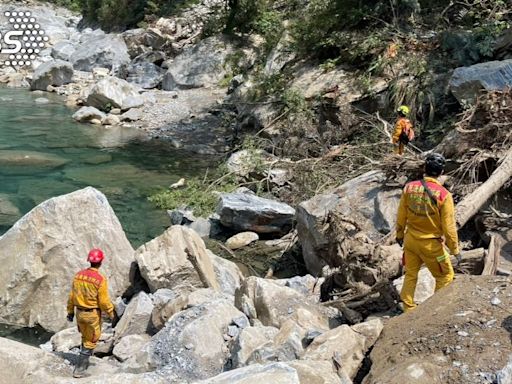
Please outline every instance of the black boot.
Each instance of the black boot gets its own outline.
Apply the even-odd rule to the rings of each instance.
[[[78,378],[86,377],[86,370],[88,369],[90,356],[91,356],[93,351],[94,350],[85,348],[82,345],[79,355],[77,365],[76,365],[73,373],[73,377]]]

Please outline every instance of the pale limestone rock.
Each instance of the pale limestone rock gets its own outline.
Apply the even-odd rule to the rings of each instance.
[[[90,248],[101,248],[107,257],[100,271],[107,276],[111,298],[123,293],[129,286],[129,273],[133,258],[133,250],[118,220],[104,195],[93,188],[89,187],[69,194],[50,199],[36,207],[22,218],[6,233],[0,239],[0,304],[0,321],[25,326],[33,326],[37,324],[50,331],[56,332],[67,326],[65,306],[74,274],[88,266],[86,259]]]
[[[380,319],[375,319],[364,323],[358,324],[352,327],[345,325],[336,328],[326,332],[316,337],[306,350],[302,359],[307,360],[322,360],[331,362],[334,356],[339,363],[342,371],[349,377],[353,379],[357,373],[364,358],[367,352],[375,342],[381,333],[383,325]]]
[[[115,346],[113,350],[113,354],[119,361],[123,362],[127,360],[134,355],[139,352],[146,343],[150,340],[150,336],[145,334],[139,335],[132,334],[122,337]]]
[[[136,252],[135,256],[143,277],[153,292],[161,288],[173,289],[177,292],[191,292],[198,288],[210,287],[216,290],[221,289],[215,274],[214,268],[203,241],[193,230],[180,226],[171,226],[164,234],[140,247]]]
[[[205,379],[221,373],[229,357],[229,351],[225,338],[228,327],[243,315],[227,301],[221,299],[189,308],[173,316],[166,324],[137,355],[134,359],[126,360],[127,369],[151,370],[159,369],[166,374],[169,383],[174,384]]]
[[[249,232],[242,232],[235,235],[231,237],[226,241],[226,245],[229,249],[234,250],[244,247],[260,239],[258,233],[247,231]]]
[[[140,292],[132,299],[126,308],[123,315],[116,326],[115,331],[115,339],[118,340],[126,336],[134,334],[142,334],[147,333],[150,329],[150,325],[151,317],[154,306],[149,296],[144,292]]]
[[[95,107],[101,110],[105,110],[109,106],[112,108],[119,108],[123,110],[140,107],[144,104],[144,101],[135,87],[126,81],[115,77],[109,77],[98,81],[90,90],[86,101],[87,105]]]

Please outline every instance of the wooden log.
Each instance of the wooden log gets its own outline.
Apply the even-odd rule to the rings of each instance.
[[[481,275],[495,275],[499,266],[499,255],[497,251],[496,242],[497,240],[496,235],[492,235],[487,254],[485,258],[485,262],[483,271]]]
[[[461,228],[479,211],[486,202],[490,198],[512,177],[512,149],[509,149],[498,168],[494,171],[487,181],[486,181],[474,191],[465,197],[456,207],[456,222],[459,228]]]

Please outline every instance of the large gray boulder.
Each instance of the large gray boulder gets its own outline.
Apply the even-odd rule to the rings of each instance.
[[[216,300],[193,307],[179,313],[172,317],[161,331],[156,334],[137,356],[134,361],[128,359],[127,364],[132,367],[139,365],[150,370],[157,368],[166,373],[169,383],[180,383],[209,378],[222,372],[225,364],[229,357],[229,351],[225,337],[228,328],[234,320],[244,316],[233,305],[224,300]]]
[[[74,54],[76,50],[76,45],[70,41],[60,41],[52,47],[52,56],[54,59],[63,60],[69,62],[71,61]]]
[[[81,335],[77,327],[73,325],[73,327],[62,330],[56,333],[51,337],[50,341],[53,351],[60,352],[66,352],[76,347],[80,347],[82,339]]]
[[[369,349],[374,345],[383,329],[383,325],[381,319],[375,319],[367,322],[358,324],[351,327],[344,325],[331,330],[315,338],[306,350],[302,359],[307,360],[332,362],[333,357],[336,359],[345,375],[352,379],[354,379]]]
[[[144,334],[141,335],[133,334],[132,335],[128,335],[120,339],[113,349],[112,353],[119,361],[123,362],[127,360],[133,356],[139,351],[149,342],[150,338],[148,335]]]
[[[115,72],[119,71],[124,66],[130,63],[130,59],[128,53],[128,49],[122,37],[114,34],[91,34],[84,39],[80,44],[76,46],[76,50],[73,55],[71,61],[75,70],[91,72],[93,68],[101,67],[111,69]]]
[[[71,374],[71,367],[67,366],[63,360],[38,348],[4,338],[0,338],[0,352],[2,357],[0,360],[0,368],[2,375],[0,382],[5,383],[23,383],[32,384],[45,382],[50,383],[56,381],[55,371],[59,372],[62,376]],[[46,369],[50,366],[54,367],[54,373]]]
[[[140,28],[136,29],[128,30],[122,33],[122,36],[127,46],[130,57],[133,58],[149,51],[162,49],[167,42],[167,40],[163,34],[157,29],[153,28]]]
[[[86,103],[87,105],[95,107],[101,110],[105,110],[109,106],[112,108],[119,108],[124,111],[133,108],[141,107],[144,104],[144,100],[135,87],[126,81],[115,77],[109,77],[101,80],[92,87],[89,92]]]
[[[302,247],[303,256],[306,268],[310,272],[315,275],[319,275],[322,269],[326,264],[324,260],[319,256],[324,252],[329,244],[324,232],[324,224],[328,214],[334,210],[340,202],[339,196],[334,194],[316,195],[311,199],[300,204],[297,208],[297,213],[296,217],[298,234]]]
[[[163,384],[167,382],[164,378],[156,373],[135,374],[125,373],[117,373],[117,367],[108,363],[105,359],[91,358],[91,364],[88,370],[90,377],[77,379],[72,378],[73,366],[70,362],[76,362],[77,355],[69,353],[59,355],[47,352],[42,349],[4,338],[0,338],[0,369],[2,373],[1,384],[21,383],[26,384],[79,384],[83,383],[92,384]],[[67,360],[59,356],[65,356]]]
[[[165,71],[158,66],[152,63],[148,62],[140,62],[138,63],[133,63],[128,66],[126,70],[126,80],[131,83],[135,84],[140,87],[144,89],[152,89],[157,87],[161,83],[164,76]]]
[[[304,335],[311,330],[323,331],[328,330],[336,315],[329,309],[320,305],[293,289],[275,282],[272,280],[254,277],[249,277],[243,282],[241,287],[237,292],[235,298],[236,306],[241,310],[252,320],[256,319],[264,325],[280,328],[286,321],[291,319],[304,329]]]
[[[140,292],[132,299],[126,308],[123,315],[116,326],[115,331],[115,341],[129,335],[144,334],[150,332],[151,317],[154,306],[150,297],[144,292]]]
[[[268,350],[273,350],[274,346],[273,340],[279,332],[279,328],[262,326],[260,327],[248,327],[242,330],[241,330],[232,347],[231,363],[234,368],[238,368],[253,364],[256,362],[261,362],[262,352]]]
[[[151,316],[151,326],[158,331],[164,327],[166,323],[171,317],[185,308],[188,303],[188,294],[178,294],[172,290],[163,288],[156,291],[153,295],[153,310]]]
[[[264,383],[283,384],[308,384],[305,382],[300,381],[297,370],[283,363],[274,363],[266,365],[257,364],[226,372],[209,379],[195,383],[196,384],[260,384]]]
[[[284,203],[259,197],[250,193],[245,193],[237,192],[233,193],[222,194],[217,209],[217,213],[220,217],[220,221],[225,226],[240,231],[250,231],[258,233],[287,233],[291,228],[296,210]]]
[[[396,210],[392,209],[397,205],[397,199],[380,200],[380,205],[378,211],[376,208],[376,202],[383,191],[390,191],[399,196],[401,192],[400,188],[392,188],[390,189],[385,187],[386,176],[380,171],[370,171],[343,184],[339,187],[335,189],[334,193],[340,197],[340,201],[337,207],[338,212],[345,216],[349,217],[358,223],[363,231],[373,240],[377,240],[390,231],[380,232],[378,228],[384,220],[392,228],[396,222]],[[391,204],[391,209],[387,209],[382,203]]]
[[[153,292],[161,288],[173,289],[177,293],[189,293],[198,288],[210,287],[216,290],[220,290],[212,261],[208,253],[203,240],[191,229],[180,226],[172,226],[159,237],[141,246],[136,252],[135,256],[142,275]]]
[[[322,269],[326,265],[324,255],[329,244],[326,234],[325,222],[331,213],[335,212],[358,224],[359,228],[372,240],[377,241],[390,232],[396,222],[396,214],[401,190],[396,188],[388,189],[384,186],[386,178],[381,171],[370,171],[341,185],[329,194],[318,195],[298,205],[296,218],[299,240],[302,246],[305,265],[311,274],[318,276]]]
[[[461,104],[474,103],[482,91],[503,90],[512,87],[512,60],[505,60],[503,61],[494,61],[477,64],[469,67],[462,67],[455,69],[449,84],[449,88],[453,94]]]
[[[108,277],[110,294],[112,298],[122,294],[129,287],[129,274],[134,252],[115,214],[104,195],[93,188],[89,187],[70,194],[50,199],[36,207],[22,218],[6,233],[0,239],[0,313],[0,321],[30,327],[38,324],[48,331],[56,332],[67,327],[65,307],[72,279],[75,273],[88,266],[86,259],[87,254],[91,248],[101,248],[107,256],[101,271]]]
[[[268,57],[264,68],[265,74],[269,76],[274,75],[281,73],[286,66],[293,62],[296,58],[296,52],[293,48],[293,39],[290,32],[285,31],[281,37],[277,45],[273,48]]]
[[[82,341],[82,337],[76,325],[72,327],[65,329],[54,334],[50,340],[51,350],[55,352],[68,352],[81,346]],[[102,323],[102,332],[94,352],[101,353],[108,353],[111,351],[113,342],[113,331],[110,323]]]
[[[205,87],[218,87],[219,83],[227,74],[231,70],[236,70],[240,71],[241,68],[230,68],[234,66],[247,67],[251,65],[254,59],[252,50],[239,51],[241,58],[238,63],[228,63],[228,58],[233,56],[237,51],[237,47],[230,37],[224,36],[213,36],[202,40],[197,44],[185,50],[168,64],[168,70],[164,77],[162,85],[162,89],[167,90],[172,90],[187,89]]]
[[[163,80],[162,89],[167,90],[174,90],[196,88],[207,86],[217,85],[225,75],[224,63],[228,55],[233,52],[232,46],[216,37],[211,37],[201,41],[178,56],[171,62]]]
[[[80,19],[76,14],[63,7],[50,7],[46,4],[27,3],[22,6],[16,2],[3,2],[0,5],[0,14],[4,15],[4,11],[30,11],[32,16],[36,18],[36,22],[44,29],[45,34],[49,39],[48,44],[54,44],[59,41],[68,39],[70,35],[75,29]],[[7,27],[6,21],[1,27]]]
[[[194,383],[195,384],[281,384],[352,384],[351,380],[343,380],[334,371],[332,362],[320,361],[297,361],[285,363],[279,362],[275,362],[268,364],[256,364],[222,373],[222,374],[206,380]]]
[[[46,91],[49,86],[60,86],[72,82],[73,74],[73,68],[69,63],[62,60],[52,60],[38,66],[33,75],[31,85],[31,90],[41,90]]]
[[[352,381],[342,374],[341,377],[334,369],[334,364],[330,361],[312,361],[297,360],[286,363],[287,365],[293,368],[297,371],[299,378],[300,384],[352,384]]]
[[[238,266],[233,262],[218,256],[214,255],[212,252],[208,250],[208,253],[212,261],[216,277],[219,283],[221,292],[225,294],[230,296],[234,296],[237,289],[239,289],[244,278],[244,277]]]

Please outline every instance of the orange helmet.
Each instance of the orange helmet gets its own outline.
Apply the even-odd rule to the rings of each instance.
[[[91,263],[100,263],[102,262],[104,258],[104,254],[102,250],[100,249],[93,249],[89,252],[88,256],[87,261]]]

